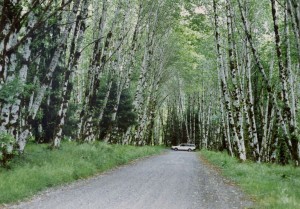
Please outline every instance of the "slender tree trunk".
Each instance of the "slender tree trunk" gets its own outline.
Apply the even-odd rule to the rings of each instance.
[[[287,88],[288,78],[288,74],[286,69],[283,64],[282,58],[281,43],[278,24],[277,20],[277,16],[276,5],[275,0],[271,0],[272,9],[272,13],[274,28],[275,42],[276,50],[278,61],[278,65],[280,77],[282,88],[282,94],[283,98],[282,99],[284,104],[283,113],[283,120],[289,123],[289,133],[291,137],[291,147],[289,147],[289,148],[294,161],[295,159],[297,166],[299,163],[300,158],[299,153],[299,149],[298,151],[299,144],[295,131],[296,127],[294,126],[294,122],[292,118],[292,114],[289,102],[288,87]]]
[[[296,83],[293,75],[292,68],[291,53],[291,49],[289,35],[289,29],[288,22],[289,18],[288,13],[288,9],[286,9],[285,12],[285,23],[286,49],[286,60],[285,67],[287,72],[288,78],[287,85],[288,83],[288,89],[290,93],[290,98],[291,102],[290,107],[291,105],[291,116],[290,120],[291,128],[294,129],[291,134],[292,136],[290,137],[293,137],[298,140],[297,150],[299,158],[300,156],[300,143],[298,138],[299,130],[297,126],[297,107],[295,94],[295,90],[294,83]],[[300,49],[299,51],[299,63],[300,61]],[[285,6],[288,8],[288,5]],[[296,40],[299,42],[300,40]],[[300,35],[300,30],[299,33]]]
[[[59,148],[62,135],[62,130],[65,123],[66,115],[68,108],[72,90],[73,90],[73,86],[70,80],[73,73],[77,70],[78,66],[78,62],[80,58],[82,49],[81,45],[83,41],[84,35],[86,28],[86,20],[88,13],[89,0],[84,0],[82,4],[81,11],[77,18],[77,19],[74,31],[72,43],[71,42],[70,57],[68,63],[68,68],[64,76],[64,83],[63,90],[61,95],[62,99],[57,117],[57,125],[54,132],[54,137],[52,141],[52,147]],[[78,37],[76,41],[75,40],[77,35]],[[75,48],[75,41],[77,46]]]
[[[249,25],[249,24],[246,18],[245,13],[241,5],[241,4],[240,0],[238,0],[241,16],[244,27],[245,33],[255,60],[257,66],[263,77],[264,83],[265,81],[267,91],[270,96],[271,99],[272,97],[272,102],[275,108],[282,127],[284,136],[287,140],[288,145],[289,143],[289,148],[291,148],[291,142],[289,139],[287,124],[282,115],[282,111],[279,107],[277,103],[276,95],[274,94],[270,81],[267,76],[265,72],[266,72],[263,66],[257,51],[253,43],[252,36],[250,32]]]
[[[88,72],[88,81],[87,86],[85,92],[85,98],[84,102],[83,107],[80,114],[80,120],[78,134],[78,140],[85,141],[89,142],[95,140],[95,133],[93,133],[93,113],[94,115],[93,107],[95,107],[95,101],[98,89],[100,83],[99,78],[103,64],[100,62],[104,60],[101,58],[107,56],[102,54],[106,44],[102,44],[107,18],[107,9],[108,5],[107,0],[104,0],[102,4],[102,10],[100,19],[98,25],[98,34],[97,34],[93,49],[93,53]],[[110,40],[112,35],[110,30],[107,35],[106,42]],[[108,48],[108,46],[105,47]]]
[[[227,0],[226,7],[227,5],[227,19],[228,41],[228,45],[229,45],[228,49],[231,77],[233,86],[233,90],[232,94],[233,100],[234,111],[236,123],[236,129],[238,137],[238,141],[240,150],[239,150],[242,161],[246,159],[246,153],[244,141],[243,130],[243,118],[240,101],[241,99],[241,94],[240,92],[241,90],[238,85],[237,76],[237,63],[236,58],[234,53],[235,51],[235,45],[232,28],[233,28],[232,23],[233,19],[232,14],[231,4],[230,0]]]
[[[34,120],[39,109],[43,98],[44,98],[46,91],[49,87],[52,79],[53,78],[53,74],[59,61],[59,58],[62,52],[65,48],[65,44],[68,36],[72,27],[72,23],[73,23],[76,17],[76,13],[77,13],[80,2],[80,0],[75,0],[74,2],[72,11],[68,14],[67,18],[67,23],[62,34],[61,38],[58,40],[56,49],[51,60],[47,73],[42,83],[40,88],[37,93],[36,97],[33,102],[32,107],[29,111],[29,113],[28,117],[26,121],[26,124],[18,139],[17,138],[17,143],[19,147],[19,151],[22,153],[25,147],[26,143],[26,141],[30,132],[30,125],[32,121],[33,120]]]
[[[254,107],[254,103],[252,87],[251,74],[251,60],[250,55],[247,49],[248,49],[246,45],[245,47],[246,53],[246,68],[247,72],[246,76],[248,81],[248,105],[249,116],[251,132],[250,136],[252,137],[253,151],[253,156],[256,161],[259,162],[261,161],[260,151],[258,138],[257,131],[256,121],[255,116]]]
[[[218,60],[218,68],[220,75],[221,87],[225,105],[227,111],[230,124],[233,130],[234,140],[238,148],[239,156],[240,160],[246,160],[246,153],[245,153],[243,148],[239,142],[239,137],[237,131],[236,126],[231,108],[231,103],[230,96],[228,92],[227,84],[225,76],[225,73],[222,64],[222,59],[223,61],[222,54],[220,48],[220,37],[218,21],[217,9],[216,0],[213,1],[214,13],[215,32],[216,48]]]
[[[148,76],[147,72],[149,67],[150,62],[149,64],[150,57],[153,51],[153,44],[156,26],[157,20],[157,10],[155,14],[155,19],[153,24],[150,24],[150,17],[146,27],[147,41],[145,45],[143,59],[139,78],[138,82],[134,99],[133,106],[134,106],[133,111],[137,113],[137,122],[140,124],[138,128],[143,128],[141,127],[145,125],[145,114],[143,109],[146,107],[144,99],[145,100],[146,100],[143,96],[143,92],[146,88],[147,82],[147,76]],[[126,132],[127,133],[124,140],[126,143],[132,140],[130,138],[135,138],[135,143],[142,143],[143,139],[140,139],[142,130],[138,130],[134,133],[131,133],[132,130],[136,130],[131,125]],[[150,29],[151,25],[153,27]]]

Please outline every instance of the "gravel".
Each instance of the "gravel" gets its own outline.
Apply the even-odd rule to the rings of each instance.
[[[147,158],[128,165],[126,165],[86,180],[81,180],[75,183],[59,188],[51,189],[36,196],[32,200],[8,207],[11,208],[38,209],[143,209],[223,209],[250,208],[252,204],[237,187],[229,184],[214,170],[199,160],[199,156],[196,152],[173,151],[169,151],[162,155]]]

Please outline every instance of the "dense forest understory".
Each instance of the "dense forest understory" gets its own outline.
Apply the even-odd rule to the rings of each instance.
[[[37,143],[46,143],[53,149],[59,148],[62,140],[71,140],[80,143],[91,143],[98,141],[114,144],[127,144],[139,146],[164,144],[168,146],[184,142],[194,143],[201,149],[227,151],[229,155],[238,157],[241,161],[270,162],[282,164],[299,164],[300,154],[298,101],[300,96],[299,76],[300,64],[300,4],[298,0],[276,0],[255,1],[233,0],[53,0],[0,0],[0,150],[0,160],[2,165],[6,166],[9,160],[16,155],[22,155],[28,141],[33,140]]]

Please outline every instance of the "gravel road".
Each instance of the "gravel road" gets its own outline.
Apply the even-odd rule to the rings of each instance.
[[[28,202],[23,202],[10,208],[39,209],[220,209],[251,208],[251,202],[245,199],[240,190],[233,186],[224,182],[224,179],[217,174],[217,172],[205,165],[199,159],[199,155],[193,152],[173,151],[169,151],[164,154],[144,159],[126,166],[123,166],[92,178],[80,181],[64,187],[49,190],[35,197]]]

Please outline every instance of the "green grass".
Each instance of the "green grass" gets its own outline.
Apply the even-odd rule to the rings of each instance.
[[[139,147],[115,145],[108,145],[103,143],[87,144],[82,144],[78,145],[70,142],[64,142],[60,150],[49,150],[46,145],[27,144],[28,145],[23,156],[15,158],[10,164],[11,169],[0,168],[0,204],[14,202],[29,197],[46,188],[74,181],[81,178],[85,178],[97,173],[105,171],[119,165],[127,163],[135,159],[159,153],[163,151],[163,147]]]
[[[206,151],[201,151],[201,155],[213,164],[220,168],[223,175],[237,183],[242,189],[246,193],[253,197],[256,203],[255,208],[272,209],[300,209],[300,169],[292,166],[283,166],[271,164],[259,164],[252,162],[241,163],[236,159],[229,156],[225,153]]]

